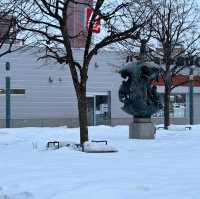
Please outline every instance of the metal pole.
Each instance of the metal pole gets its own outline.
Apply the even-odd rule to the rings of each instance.
[[[11,111],[10,98],[10,77],[6,77],[6,128],[10,128],[11,115]]]
[[[108,125],[111,125],[112,121],[111,116],[111,91],[108,91]]]
[[[190,76],[189,89],[189,117],[190,125],[193,125],[194,123],[194,115],[193,100],[193,95],[194,91],[193,86],[193,74],[194,68],[192,65],[190,68],[190,73],[189,78]]]
[[[93,125],[96,126],[97,125],[96,118],[96,96],[95,94],[93,98],[94,102],[93,100],[94,104],[92,105],[94,105],[93,110]]]

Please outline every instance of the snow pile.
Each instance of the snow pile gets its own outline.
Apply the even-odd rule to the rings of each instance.
[[[170,125],[169,130],[174,131],[184,131],[189,130],[193,127],[191,125],[183,126],[185,125]]]
[[[101,142],[85,142],[83,146],[84,150],[84,152],[93,153],[110,152],[118,152],[116,151],[118,150],[113,147]]]

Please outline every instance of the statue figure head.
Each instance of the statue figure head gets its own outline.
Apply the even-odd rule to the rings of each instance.
[[[124,80],[123,80],[121,85],[119,89],[119,100],[124,104],[122,108],[123,110],[129,114],[133,115],[135,117],[146,118],[150,118],[151,116],[162,108],[162,104],[161,104],[159,96],[157,92],[157,87],[151,83],[155,80],[158,80],[160,75],[160,67],[157,65],[151,62],[145,62],[135,61],[129,63],[124,66],[123,67],[119,72]]]

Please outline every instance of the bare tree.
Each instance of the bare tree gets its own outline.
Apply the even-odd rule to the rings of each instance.
[[[141,41],[146,41],[147,47],[147,52],[146,56],[148,60],[158,61],[162,66],[162,77],[165,89],[164,94],[164,126],[166,130],[170,124],[170,117],[169,113],[170,109],[170,95],[172,90],[177,87],[189,83],[189,78],[175,85],[173,83],[174,78],[178,75],[184,72],[185,73],[188,68],[190,64],[190,57],[193,56],[199,52],[199,47],[200,47],[198,43],[200,38],[199,16],[199,8],[195,1],[188,0],[158,0],[151,3],[153,4],[149,4],[154,14],[153,19],[148,25],[145,30],[144,28],[140,36],[140,41],[124,41],[122,43],[130,53],[133,52],[133,46],[136,47],[141,45]],[[180,64],[179,59],[181,57],[186,57],[185,62]],[[183,61],[185,59],[180,59]]]
[[[142,3],[146,5],[148,1],[130,0],[121,1],[101,0],[94,1],[96,2],[79,0],[32,0],[28,1],[24,0],[8,0],[11,5],[15,5],[14,7],[15,13],[19,16],[16,20],[18,26],[23,32],[26,38],[29,38],[30,45],[38,46],[45,49],[45,53],[40,57],[43,58],[49,57],[54,59],[58,62],[69,66],[73,83],[76,93],[78,104],[80,131],[80,143],[83,143],[88,140],[87,115],[86,92],[86,88],[88,76],[88,71],[90,62],[93,56],[97,54],[100,49],[126,39],[131,38],[135,41],[137,39],[141,29],[152,17],[151,12],[145,6],[141,7]],[[91,8],[93,12],[90,18],[87,30],[83,30],[72,35],[70,28],[68,25],[74,7],[81,6],[82,6]],[[73,40],[83,36],[85,36],[84,51],[81,61],[76,60],[74,53],[72,44]],[[96,41],[93,39],[94,35],[93,30],[95,24],[99,19],[102,23],[103,33],[101,38]],[[131,13],[129,9],[130,6],[136,8]],[[129,26],[126,25],[128,19]],[[79,11],[77,8],[75,12]]]

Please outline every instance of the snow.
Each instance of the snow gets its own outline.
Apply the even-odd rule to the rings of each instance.
[[[185,130],[184,126],[177,126],[173,125],[168,132],[160,128],[157,132],[155,140],[132,140],[128,139],[128,126],[122,126],[110,127],[106,126],[90,127],[89,130],[90,140],[108,140],[109,145],[114,147],[119,151],[116,153],[85,153],[73,150],[67,147],[63,147],[57,150],[46,150],[46,142],[59,140],[63,143],[78,143],[79,139],[79,130],[62,127],[54,128],[29,128],[7,129],[0,129],[0,199],[107,199],[142,199],[146,198],[151,199],[199,199],[200,197],[200,131],[200,125],[196,125],[192,126],[192,130]]]
[[[96,153],[101,152],[117,152],[117,149],[116,149],[112,146],[107,145],[107,142],[106,144],[104,143],[99,142],[99,143],[91,141],[91,142],[89,141],[87,142],[85,142],[83,146],[84,150],[84,152],[89,152],[89,153],[93,152],[91,153],[96,152]]]

